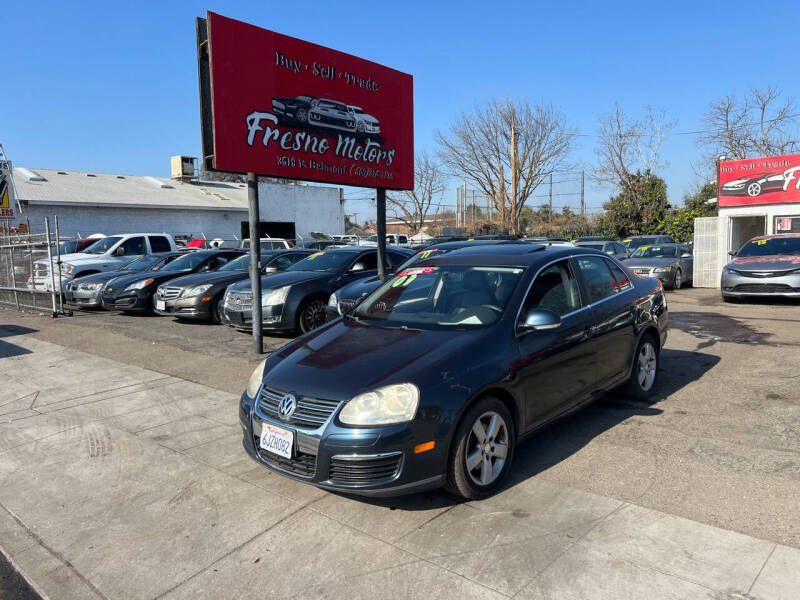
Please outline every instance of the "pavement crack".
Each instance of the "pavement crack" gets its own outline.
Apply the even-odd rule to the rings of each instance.
[[[764,561],[764,562],[755,577],[753,581],[747,590],[747,595],[749,596],[752,590],[763,571],[773,554],[777,548],[778,544],[774,544],[772,549]]]

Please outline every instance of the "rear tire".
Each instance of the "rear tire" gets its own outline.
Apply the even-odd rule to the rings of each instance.
[[[658,346],[653,335],[649,333],[642,336],[636,350],[631,376],[628,383],[628,391],[630,395],[639,400],[645,400],[650,396],[657,382],[659,359],[659,355]]]
[[[673,281],[673,286],[672,286],[674,290],[679,290],[683,285],[682,272],[680,268],[676,271],[675,277]]]
[[[503,485],[512,464],[516,441],[516,428],[513,418],[505,404],[495,397],[487,396],[473,403],[463,416],[455,432],[448,459],[447,477],[445,487],[448,492],[466,499],[480,499],[492,495]]]

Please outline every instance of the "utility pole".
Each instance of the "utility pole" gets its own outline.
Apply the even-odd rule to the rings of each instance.
[[[517,175],[516,152],[516,145],[515,122],[512,117],[511,128],[511,161],[510,159],[511,167],[511,219],[512,229],[511,233],[516,234],[518,233],[518,227],[517,218],[518,214],[517,205]]]
[[[378,276],[381,282],[385,281],[386,277],[385,265],[386,247],[386,188],[377,188],[376,203],[376,214],[377,244]]]
[[[250,264],[250,276],[252,295],[252,327],[253,349],[254,354],[259,355],[263,354],[263,348],[261,290],[260,239],[260,222],[258,196],[258,176],[252,172],[247,172],[247,181],[249,212]]]
[[[581,176],[581,190],[580,194],[581,200],[581,216],[585,216],[586,212],[585,199],[585,193],[584,195],[585,187],[585,173],[582,169]]]
[[[552,224],[553,208],[553,177],[551,173],[549,177],[549,220]]]

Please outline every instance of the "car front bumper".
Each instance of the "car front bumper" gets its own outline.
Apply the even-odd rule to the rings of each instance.
[[[348,493],[376,497],[405,495],[439,487],[445,483],[446,442],[437,443],[433,450],[418,454],[414,454],[414,444],[423,441],[425,426],[414,422],[371,428],[349,428],[336,423],[337,408],[324,424],[315,429],[300,427],[268,415],[262,410],[253,406],[253,402],[244,392],[240,401],[239,418],[243,433],[243,446],[248,455],[261,465],[288,477],[323,488]],[[261,424],[268,424],[293,432],[292,459],[286,459],[260,448]]]
[[[800,297],[800,273],[794,273],[777,277],[755,277],[742,275],[732,271],[724,271],[721,277],[722,296],[731,297],[763,296]]]
[[[134,290],[121,292],[110,296],[106,294],[101,295],[102,305],[104,309],[128,312],[146,312],[150,311],[152,307],[151,303],[152,291],[144,289],[142,290]]]
[[[294,330],[295,324],[286,315],[284,309],[284,304],[262,307],[262,329],[274,331],[285,331]],[[230,326],[240,330],[252,330],[252,309],[240,310],[236,310],[226,306],[222,310],[223,316],[223,321]]]
[[[201,300],[206,296],[196,296],[166,300],[159,298],[157,294],[153,296],[153,309],[155,313],[164,316],[171,316],[185,318],[204,319],[208,319],[211,314],[212,300],[205,301]],[[159,310],[158,306],[158,302],[164,302],[164,308]]]
[[[671,287],[674,283],[677,270],[672,268],[669,272],[654,272],[653,268],[633,267],[629,267],[635,274],[641,277],[647,277],[659,279],[665,287]]]
[[[102,308],[102,287],[94,290],[81,289],[78,285],[68,284],[65,287],[65,301],[69,304],[81,307],[98,308]]]

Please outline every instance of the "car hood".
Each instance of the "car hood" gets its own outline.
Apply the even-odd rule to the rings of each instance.
[[[73,253],[63,254],[59,257],[53,252],[52,257],[54,262],[58,257],[63,262],[75,265],[84,262],[93,262],[104,259],[105,255],[90,254],[82,253]],[[40,259],[34,262],[41,263],[47,263],[49,259],[45,258],[46,259]]]
[[[152,278],[156,284],[180,277],[182,273],[174,272],[150,271],[134,273],[128,275],[124,275],[114,278],[113,285],[114,288],[123,288],[128,285],[137,281]]]
[[[452,356],[469,356],[467,347],[480,343],[485,337],[485,330],[458,331],[387,328],[366,325],[349,320],[338,320],[286,345],[271,356],[268,363],[280,360],[265,373],[265,380],[268,386],[280,391],[333,400],[347,400],[361,393],[390,383],[411,382],[424,389],[426,380],[441,377],[444,363],[452,362]]]
[[[205,284],[216,284],[231,283],[239,281],[248,277],[248,271],[236,271],[228,270],[226,271],[216,271],[208,273],[197,273],[181,276],[175,279],[171,280],[170,285],[174,286],[187,288]]]
[[[117,277],[133,274],[131,271],[107,271],[82,277],[73,281],[77,283],[89,283],[106,282]]]
[[[675,257],[669,258],[640,258],[629,258],[624,260],[624,264],[629,267],[654,267],[665,266],[677,263],[679,259]]]
[[[727,266],[734,269],[748,271],[776,271],[800,268],[800,256],[792,255],[767,255],[769,256],[745,257],[737,257],[730,263]]]
[[[337,298],[340,299],[357,300],[363,296],[370,293],[379,287],[381,283],[380,279],[377,276],[354,281],[337,291]]]
[[[311,281],[324,279],[333,275],[327,272],[313,271],[287,271],[263,276],[261,277],[262,290],[267,289],[275,289],[289,285],[294,285]],[[232,285],[230,289],[235,291],[244,292],[249,292],[251,289],[249,278]]]

